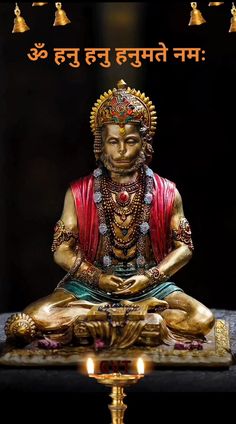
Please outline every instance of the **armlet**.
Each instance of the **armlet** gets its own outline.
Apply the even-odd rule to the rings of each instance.
[[[56,224],[54,230],[54,234],[52,246],[51,248],[52,252],[55,252],[57,249],[63,242],[68,241],[73,238],[76,241],[78,241],[78,233],[74,233],[73,231],[68,230],[65,226],[64,222],[61,220],[59,220]]]
[[[181,218],[180,221],[179,226],[177,230],[172,229],[172,238],[174,241],[178,241],[182,242],[188,246],[191,251],[195,250],[194,249],[194,248],[191,236],[191,229],[188,220],[185,218]]]

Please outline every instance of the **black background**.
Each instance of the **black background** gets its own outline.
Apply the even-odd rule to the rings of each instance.
[[[155,154],[152,165],[153,170],[175,182],[182,195],[185,213],[191,224],[195,249],[193,258],[187,266],[177,273],[174,280],[189,294],[199,299],[210,307],[235,308],[235,238],[236,232],[234,174],[235,162],[234,149],[235,107],[236,34],[229,33],[231,1],[219,7],[209,7],[205,1],[197,4],[208,23],[198,27],[189,27],[190,6],[188,2],[162,2],[155,6],[148,3],[79,3],[62,3],[72,23],[65,27],[53,27],[54,15],[54,3],[41,7],[31,7],[32,3],[19,3],[21,11],[31,30],[23,34],[12,34],[14,3],[3,3],[0,14],[0,53],[1,69],[0,100],[1,122],[0,162],[1,182],[1,255],[0,306],[1,311],[21,310],[30,302],[51,292],[64,274],[54,263],[50,250],[54,225],[59,218],[62,210],[65,191],[71,181],[92,171],[95,165],[93,154],[93,139],[89,127],[89,116],[92,105],[103,92],[114,87],[118,79],[124,78],[130,86],[145,92],[156,106],[158,115],[158,129],[154,142]],[[53,47],[78,47],[82,50],[86,47],[154,47],[162,40],[170,50],[175,47],[200,47],[206,51],[206,60],[198,63],[192,59],[182,63],[169,57],[166,63],[150,63],[143,61],[143,66],[137,69],[127,64],[120,66],[113,60],[110,68],[104,69],[97,63],[88,66],[81,56],[81,67],[72,69],[67,63],[55,65],[53,54]],[[33,62],[28,59],[27,54],[36,42],[43,42],[49,53],[49,59]]]

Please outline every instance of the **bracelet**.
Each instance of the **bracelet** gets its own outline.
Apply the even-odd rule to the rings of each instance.
[[[73,265],[67,273],[59,282],[57,285],[57,288],[61,287],[66,281],[73,278],[76,272],[81,265],[85,257],[82,251],[79,249],[77,253],[77,255]]]
[[[157,268],[159,267],[154,267],[144,272],[144,276],[145,274],[147,276],[149,280],[149,284],[152,285],[159,283],[161,283],[167,281],[169,278],[169,276],[165,274],[161,271]]]
[[[76,258],[73,265],[69,271],[71,277],[75,276],[74,275],[81,265],[85,258],[85,256],[83,252],[79,249],[78,249]]]
[[[87,268],[84,270],[78,272],[76,276],[76,278],[95,287],[97,287],[99,282],[99,279],[102,273],[103,272],[91,264],[89,264]]]

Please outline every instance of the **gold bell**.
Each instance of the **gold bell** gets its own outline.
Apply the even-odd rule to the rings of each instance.
[[[27,25],[23,17],[19,15],[21,14],[21,12],[19,8],[17,3],[16,3],[14,12],[16,16],[16,17],[14,20],[14,24],[13,28],[12,33],[23,32],[24,32],[30,29]]]
[[[193,10],[191,11],[190,20],[188,25],[190,26],[195,25],[200,25],[204,23],[206,23],[206,21],[203,17],[201,13],[197,8],[197,3],[195,2],[191,2],[191,6]]]
[[[53,26],[58,26],[65,25],[71,23],[71,22],[68,18],[65,12],[61,7],[62,7],[62,4],[58,2],[56,3],[55,3],[57,10],[55,13],[55,20]]]
[[[209,2],[208,6],[220,6],[221,5],[225,3],[223,2]]]
[[[31,5],[34,6],[41,6],[46,5],[49,3],[45,2],[35,2]]]
[[[233,16],[231,19],[231,23],[230,27],[229,32],[236,32],[236,8],[234,4],[235,3],[232,3],[232,7],[231,12]]]

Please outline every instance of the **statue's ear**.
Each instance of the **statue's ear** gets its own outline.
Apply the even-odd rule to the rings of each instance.
[[[96,161],[99,166],[100,161],[101,163],[100,159],[101,153],[96,153],[95,156]]]
[[[143,137],[142,138],[142,150],[145,152],[147,145],[147,143]]]
[[[152,156],[154,152],[153,148],[151,144],[145,141],[143,144],[142,151],[145,155],[147,165],[148,164],[151,162],[152,158]]]

